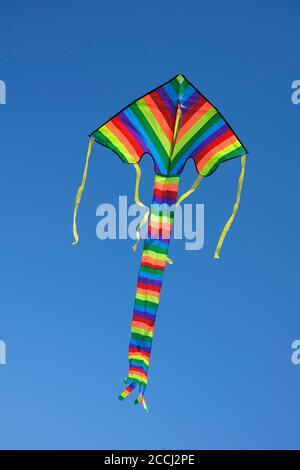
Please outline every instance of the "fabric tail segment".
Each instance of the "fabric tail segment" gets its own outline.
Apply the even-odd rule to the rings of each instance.
[[[178,194],[179,176],[167,176],[155,175],[153,196],[147,237],[144,242],[142,257],[137,284],[131,328],[131,336],[128,353],[129,363],[129,368],[127,380],[127,386],[118,398],[123,401],[137,386],[138,390],[138,396],[135,403],[141,403],[145,410],[148,410],[144,397],[144,393],[148,383],[148,373],[156,315],[158,308],[163,275],[168,258],[168,252],[174,217],[175,206]]]

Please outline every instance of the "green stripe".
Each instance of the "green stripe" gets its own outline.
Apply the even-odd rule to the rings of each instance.
[[[150,337],[146,337],[146,336],[134,333],[132,333],[131,337],[137,340],[140,340],[150,343],[152,342],[152,338]]]
[[[168,83],[172,86],[172,87],[174,90],[176,95],[178,95],[179,94],[180,86],[181,85],[177,79],[176,77],[175,79]]]
[[[180,96],[182,96],[187,89],[191,88],[191,85],[185,80],[181,83],[180,90]]]
[[[158,304],[148,301],[143,301],[139,299],[135,299],[135,304],[136,304],[143,307],[147,307],[147,306],[151,308],[156,310],[158,305]]]
[[[149,267],[147,266],[143,266],[143,264],[140,268],[142,272],[145,272],[150,273],[155,275],[159,275],[163,273],[164,269],[156,268]]]
[[[167,254],[168,250],[168,248],[163,248],[156,246],[152,245],[154,244],[150,242],[145,242],[144,245],[144,250],[150,251],[150,250],[160,254]]]

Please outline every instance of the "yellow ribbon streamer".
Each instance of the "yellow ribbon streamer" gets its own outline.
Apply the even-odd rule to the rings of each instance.
[[[176,207],[178,207],[182,202],[184,200],[191,194],[194,192],[200,183],[203,177],[201,174],[199,174],[192,185],[190,189],[183,194],[178,200],[176,203]]]
[[[73,220],[73,231],[74,241],[71,243],[74,245],[78,243],[79,239],[79,235],[78,235],[76,223],[78,207],[81,200],[82,195],[86,180],[87,176],[89,160],[93,144],[95,139],[91,137],[89,140],[85,166],[83,175],[82,180],[77,192],[75,202]]]
[[[139,224],[136,233],[137,242],[132,247],[133,251],[137,251],[136,250],[141,238],[140,233],[142,227],[144,226],[148,219],[150,211],[150,209],[142,203],[139,197],[139,187],[141,176],[141,170],[138,164],[134,163],[133,165],[136,171],[136,181],[134,199],[135,197],[135,203],[141,207],[145,208],[148,210],[147,211],[144,215],[142,220]]]
[[[222,247],[225,238],[231,226],[237,212],[239,206],[244,177],[245,171],[246,155],[241,156],[241,172],[239,178],[238,184],[237,195],[236,199],[231,216],[230,217],[226,223],[224,227],[220,237],[215,251],[214,256],[215,259],[219,259],[219,253]]]

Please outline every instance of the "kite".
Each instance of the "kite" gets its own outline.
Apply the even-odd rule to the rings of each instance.
[[[76,226],[77,211],[86,179],[91,151],[94,141],[113,150],[123,162],[132,164],[136,171],[135,202],[141,206],[146,208],[139,198],[139,187],[141,172],[138,163],[144,154],[150,154],[154,164],[154,188],[151,206],[146,211],[137,231],[137,240],[134,250],[141,237],[140,233],[141,227],[149,220],[147,234],[144,243],[136,290],[131,328],[131,336],[128,353],[129,367],[124,389],[118,397],[122,401],[136,388],[138,393],[135,403],[140,403],[148,411],[144,396],[148,381],[148,373],[153,337],[154,328],[162,284],[162,278],[167,263],[173,262],[167,257],[176,207],[197,188],[202,178],[211,175],[221,163],[241,156],[241,172],[239,177],[237,195],[232,213],[221,234],[214,256],[218,259],[221,247],[238,209],[244,176],[247,150],[217,108],[187,80],[184,75],[180,74],[134,101],[90,134],[90,138],[82,181],[77,192],[74,211],[73,224],[74,245],[79,238]],[[178,198],[178,187],[180,178],[188,158],[193,158],[198,175],[190,190]]]

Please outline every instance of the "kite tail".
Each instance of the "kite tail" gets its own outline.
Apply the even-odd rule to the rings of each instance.
[[[174,217],[175,206],[178,193],[179,176],[167,176],[155,175],[153,200],[151,205],[150,220],[148,228],[148,234],[144,244],[136,291],[131,330],[131,338],[128,351],[129,365],[129,370],[125,388],[119,396],[119,400],[124,400],[137,386],[138,396],[134,403],[141,403],[145,410],[148,411],[144,396],[148,381],[148,373],[152,344],[154,328],[159,301],[163,275],[166,263],[170,261],[168,257],[168,252]]]

